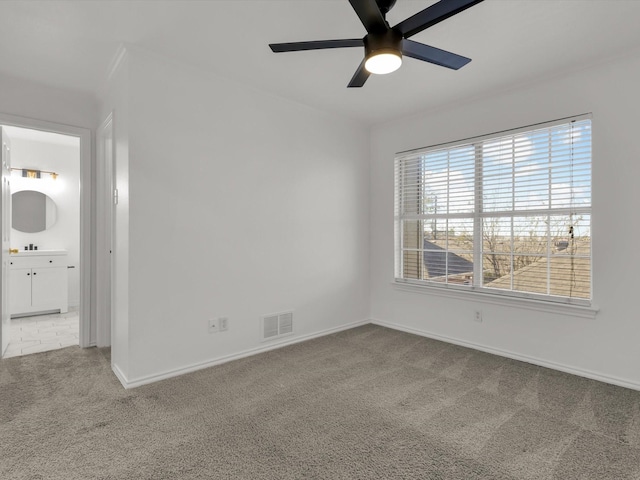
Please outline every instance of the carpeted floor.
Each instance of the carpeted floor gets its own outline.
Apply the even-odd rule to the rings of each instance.
[[[128,391],[122,389],[109,367],[108,350],[70,348],[0,361],[0,479],[402,479],[588,479],[640,479],[640,392],[637,392],[380,327],[369,325]]]

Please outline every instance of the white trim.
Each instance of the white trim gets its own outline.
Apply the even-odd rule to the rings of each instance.
[[[585,300],[573,295],[571,289],[562,296],[552,294],[551,273],[552,254],[550,231],[551,217],[556,216],[582,214],[590,219],[583,225],[591,231],[592,219],[591,196],[592,145],[590,133],[584,140],[584,157],[578,156],[580,168],[588,169],[588,174],[580,174],[581,181],[588,181],[589,205],[574,207],[574,144],[572,139],[570,154],[564,153],[558,158],[551,152],[555,141],[551,139],[553,126],[570,126],[573,133],[574,122],[578,122],[586,128],[591,126],[592,113],[576,116],[453,142],[396,154],[394,161],[395,178],[394,189],[395,208],[394,223],[396,230],[404,227],[404,222],[418,220],[427,231],[426,221],[461,219],[473,222],[473,231],[467,234],[472,242],[473,252],[467,248],[465,253],[473,253],[473,274],[464,290],[494,295],[498,289],[484,288],[483,275],[479,274],[482,266],[485,229],[482,225],[485,218],[511,219],[510,235],[501,232],[505,239],[511,238],[511,250],[503,252],[505,258],[511,262],[508,268],[512,275],[501,277],[510,279],[510,289],[500,290],[500,296],[522,298],[538,303],[537,309],[546,302],[550,304],[576,305],[588,308],[592,307],[591,298]],[[540,156],[541,160],[548,160],[548,183],[548,192],[543,196],[549,207],[543,208],[538,205],[533,209],[517,208],[516,173],[524,158],[516,160],[515,137],[518,133],[543,132],[548,139],[548,152]],[[488,141],[507,140],[507,147],[510,164],[505,173],[512,178],[503,180],[511,187],[511,207],[503,205],[497,206],[498,211],[484,209],[485,188],[483,176],[483,165],[488,161],[483,151]],[[424,213],[426,203],[422,198],[424,188],[434,191],[446,188],[445,199],[450,197],[450,173],[453,168],[464,172],[465,177],[474,171],[473,192],[466,186],[459,186],[457,190],[474,199],[473,209],[457,213],[438,213],[436,195],[434,213]],[[530,291],[514,291],[514,257],[526,256],[546,259],[546,295]],[[514,244],[514,220],[518,217],[531,217],[544,216],[547,220],[545,254],[530,252],[528,247],[516,254]],[[419,245],[408,247],[404,238],[396,239],[395,250],[396,272],[395,283],[407,282],[414,285],[434,283],[413,280],[417,278],[422,279],[423,275],[405,275],[401,268],[406,260],[402,254],[408,252],[416,252],[409,261],[424,269],[422,252],[428,250],[419,239]],[[570,161],[570,181],[571,193],[568,206],[554,206],[554,192],[559,184],[553,184],[551,177],[558,167],[560,173],[567,167],[566,161]],[[435,168],[439,171],[443,168],[446,175],[430,180],[424,176],[432,166],[429,160],[423,157],[430,152],[440,152],[443,156],[438,162],[446,162],[445,167],[439,164]],[[575,251],[564,258],[571,258],[571,272],[575,274],[573,259],[585,259],[589,264],[588,279],[593,286],[592,252],[590,247],[588,255],[574,255]],[[450,249],[447,243],[444,247],[444,273],[440,279],[448,283]],[[453,161],[451,151],[458,147],[466,147]],[[407,169],[417,178],[398,175],[398,171]],[[504,182],[491,173],[496,186]],[[412,193],[408,200],[404,196],[405,191]],[[569,231],[573,240],[573,224]],[[555,166],[554,159],[563,159]]]
[[[599,310],[596,306],[591,306],[547,301],[514,296],[515,295],[503,295],[499,293],[494,294],[468,290],[469,287],[451,288],[451,286],[419,285],[403,282],[393,281],[392,285],[396,290],[409,293],[439,296],[472,302],[479,302],[502,306],[520,308],[548,313],[565,315],[591,319],[595,318]]]
[[[591,112],[558,119],[515,128],[476,136],[444,143],[397,152],[395,156],[411,156],[417,152],[425,151],[430,151],[453,148],[471,143],[477,143],[482,141],[504,137],[551,127],[564,124],[571,121],[577,121],[593,119],[593,115]]]
[[[172,370],[131,380],[127,378],[116,364],[112,363],[112,370],[125,389],[133,388],[178,376],[243,358],[320,337],[368,324],[372,324],[461,346],[559,371],[622,387],[640,391],[640,383],[620,378],[541,359],[501,349],[462,340],[373,318],[325,330],[267,346],[250,349],[234,354]]]
[[[372,324],[381,326],[457,345],[516,360],[551,369],[622,387],[640,391],[640,383],[603,374],[537,358],[497,348],[490,347],[475,343],[457,339],[451,337],[409,327],[377,319],[371,319]]]
[[[106,347],[111,345],[111,319],[112,297],[111,293],[112,281],[112,270],[111,266],[112,254],[106,252],[112,249],[113,164],[115,149],[115,139],[113,133],[113,112],[110,112],[97,130],[96,136],[96,237],[96,344],[100,347]],[[108,159],[105,154],[105,134],[110,128],[111,142],[111,155]]]
[[[220,357],[206,361],[159,373],[132,379],[128,379],[116,365],[112,363],[112,369],[125,389],[133,388],[189,373],[243,358],[320,337],[372,323],[367,319],[328,329],[272,344],[246,350],[233,354]]]
[[[84,348],[95,345],[95,319],[92,314],[91,269],[92,250],[91,241],[91,224],[93,204],[92,197],[92,137],[90,129],[2,113],[0,111],[0,124],[45,131],[78,137],[80,141],[80,269],[79,273],[80,281],[80,306],[79,345]]]
[[[125,375],[124,374],[117,364],[111,362],[111,366],[112,370],[122,385],[126,388],[132,388],[127,386],[128,382]]]
[[[394,220],[425,220],[440,219],[444,220],[449,219],[475,219],[476,215],[482,218],[507,218],[517,216],[529,216],[554,215],[585,214],[592,215],[592,207],[557,208],[547,207],[547,208],[523,210],[495,211],[479,212],[475,215],[471,212],[443,214],[432,213],[420,214],[396,214]],[[481,189],[481,184],[477,186]],[[478,197],[476,200],[480,200]]]
[[[128,53],[127,48],[124,43],[119,44],[115,53],[112,58],[107,70],[106,80],[105,84],[110,83],[113,77],[118,71],[122,65]]]

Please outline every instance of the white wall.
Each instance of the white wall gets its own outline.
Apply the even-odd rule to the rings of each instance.
[[[4,75],[0,75],[0,112],[6,114],[86,128],[94,128],[96,120],[97,102],[94,96],[89,94],[57,88]]]
[[[69,306],[79,306],[80,216],[80,203],[79,199],[80,189],[80,161],[79,140],[76,146],[66,145],[15,138],[11,138],[12,156],[12,168],[28,168],[55,172],[60,174],[55,181],[47,174],[43,174],[41,179],[22,178],[17,171],[12,173],[11,188],[12,194],[24,190],[34,190],[48,195],[56,204],[56,223],[45,231],[34,233],[26,233],[11,229],[11,246],[21,250],[32,242],[40,250],[63,249],[68,251],[68,265],[76,267],[68,270],[69,285],[68,290]]]
[[[260,341],[259,316],[292,309],[295,317],[295,339],[368,319],[368,138],[366,130],[358,125],[270,95],[135,50],[129,59],[128,129],[129,139],[129,299],[129,364],[125,367],[115,364],[129,382],[137,382],[264,346]],[[221,316],[229,317],[228,332],[207,334],[208,319]]]
[[[371,210],[371,317],[401,327],[501,351],[640,389],[640,349],[638,343],[640,328],[635,302],[640,251],[637,246],[640,230],[637,209],[640,202],[638,183],[640,176],[640,144],[638,137],[640,102],[637,91],[640,74],[640,58],[636,55],[490,97],[403,119],[373,128],[371,139]],[[393,161],[395,152],[451,141],[556,119],[593,111],[593,269],[594,303],[601,309],[594,320],[428,295],[401,292],[393,288]],[[473,311],[479,307],[483,310],[484,323],[473,322]]]

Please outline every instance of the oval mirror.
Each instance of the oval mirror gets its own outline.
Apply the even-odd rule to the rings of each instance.
[[[27,233],[35,233],[43,231],[54,225],[56,221],[56,206],[53,200],[46,195],[40,192],[28,190],[12,193],[12,227],[19,231]]]

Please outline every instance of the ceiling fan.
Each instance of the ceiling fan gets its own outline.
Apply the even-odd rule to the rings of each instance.
[[[365,46],[365,56],[347,87],[362,87],[371,73],[376,74],[391,73],[400,67],[403,55],[456,70],[469,63],[471,59],[443,50],[410,40],[410,37],[479,3],[484,0],[442,0],[406,19],[395,26],[391,28],[384,17],[395,4],[397,0],[348,0],[365,27],[367,34],[362,38],[269,44],[271,50],[276,53],[296,51]]]

